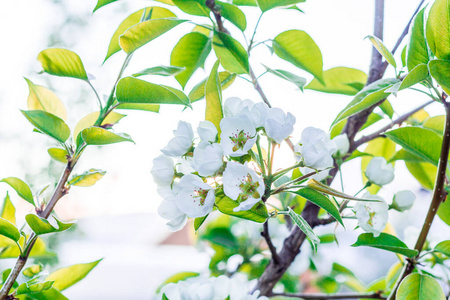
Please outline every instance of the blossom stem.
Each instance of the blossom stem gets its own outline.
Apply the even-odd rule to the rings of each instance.
[[[263,174],[266,174],[265,167],[265,163],[263,157],[261,148],[260,143],[260,135],[257,135],[257,139],[256,144],[259,158],[259,162],[261,170]]]

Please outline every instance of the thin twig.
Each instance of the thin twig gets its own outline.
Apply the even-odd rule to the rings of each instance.
[[[361,145],[374,139],[381,136],[382,134],[396,125],[399,125],[405,121],[412,115],[417,112],[429,105],[435,102],[434,100],[430,100],[422,105],[407,113],[406,113],[375,132],[369,135],[361,137],[361,138],[354,142],[350,151],[351,153],[355,150]]]
[[[263,231],[261,232],[261,236],[264,237],[272,256],[272,259],[276,265],[277,264],[281,261],[280,260],[278,254],[275,247],[272,242],[271,238],[270,237],[268,225],[268,219],[263,225]]]
[[[222,19],[220,12],[217,8],[215,2],[215,0],[206,0],[205,4],[213,13],[214,17],[215,17],[218,29],[218,31],[223,32],[229,34],[228,30],[224,27]]]
[[[347,293],[337,294],[331,294],[309,293],[297,293],[293,294],[285,293],[274,293],[270,296],[280,296],[293,298],[306,299],[322,300],[331,299],[387,299],[383,296],[382,296],[380,292],[374,292],[376,293],[364,294]]]

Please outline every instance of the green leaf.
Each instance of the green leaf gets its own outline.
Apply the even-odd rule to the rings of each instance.
[[[225,196],[221,197],[216,197],[216,205],[219,211],[225,214],[245,219],[260,223],[264,223],[268,217],[267,209],[265,205],[259,202],[249,210],[245,211],[234,212],[233,209],[240,205],[238,202],[231,199],[228,197]]]
[[[0,217],[10,222],[14,225],[16,224],[16,219],[15,215],[16,209],[11,201],[8,191],[3,202],[2,208],[1,212]]]
[[[211,50],[211,40],[206,36],[197,32],[192,32],[183,36],[177,43],[173,49],[171,54],[170,61],[171,65],[186,69],[175,76],[176,80],[180,83],[183,88],[196,70],[200,67],[204,65],[205,61]]]
[[[437,214],[441,220],[450,226],[450,198],[448,197],[447,196],[446,201],[442,202],[438,209]]]
[[[94,12],[103,6],[104,6],[113,2],[118,1],[116,0],[98,0],[98,1],[95,8],[94,8],[93,12]]]
[[[243,6],[251,6],[256,7],[257,5],[256,0],[232,0],[232,3],[236,5]]]
[[[248,56],[247,52],[244,48],[239,42],[229,35],[225,33],[215,31],[213,38],[213,47],[216,55],[220,60],[223,67],[230,72],[240,74],[249,73],[249,67]]]
[[[397,291],[396,300],[408,300],[412,299],[417,300],[427,300],[431,299],[436,300],[445,300],[446,297],[442,288],[438,282],[433,278],[431,276],[415,273],[409,275],[403,279]]]
[[[440,115],[438,116],[430,117],[424,121],[423,126],[425,128],[432,130],[441,135],[443,135],[444,128],[445,124],[445,115]]]
[[[423,163],[418,163],[410,162],[406,161],[405,164],[409,171],[419,182],[424,188],[429,190],[433,190],[435,178],[436,178],[437,167],[430,163],[425,162]],[[450,217],[449,219],[449,225],[450,223]],[[449,216],[450,214],[450,209],[449,211]]]
[[[71,185],[83,187],[88,187],[93,185],[103,177],[106,173],[106,171],[104,171],[96,169],[90,169],[82,174],[73,176],[71,180],[68,181],[68,185]]]
[[[58,220],[57,218],[53,217],[55,220],[58,226],[57,228],[50,224],[49,221],[36,215],[32,214],[28,214],[25,218],[27,223],[36,235],[40,235],[49,233],[65,231],[75,224],[76,223],[64,223]]]
[[[0,247],[4,249],[1,251],[0,258],[3,259],[7,258],[11,258],[18,259],[16,258],[22,254],[19,248],[15,243],[8,239],[0,237]],[[50,258],[55,257],[55,253],[49,251],[45,243],[41,238],[37,238],[37,239],[30,253],[30,258]],[[24,238],[25,237],[21,236],[17,244],[24,245]],[[26,237],[29,238],[29,236]]]
[[[118,82],[116,94],[118,102],[123,103],[155,104],[176,104],[190,106],[189,98],[180,91],[167,86],[150,83],[146,81],[131,77],[125,77]]]
[[[66,123],[61,119],[57,117],[50,113],[44,111],[38,110],[31,110],[27,111],[21,110],[22,114],[27,118],[30,123],[43,133],[55,139],[61,143],[63,143],[69,138],[70,134],[70,130]]]
[[[173,18],[177,16],[169,10],[161,7],[146,7],[145,10],[145,16],[143,16],[144,12],[144,8],[138,11],[133,13],[123,20],[112,36],[108,49],[107,54],[104,60],[105,61],[111,56],[117,52],[121,50],[119,43],[119,37],[129,28],[139,23],[143,19],[147,20],[150,19]]]
[[[205,120],[213,123],[216,127],[220,135],[220,122],[223,118],[222,103],[222,93],[221,86],[218,75],[218,68],[221,61],[217,60],[214,65],[212,69],[209,77],[206,83],[205,89],[206,105]]]
[[[195,86],[194,87],[189,94],[190,101],[193,102],[200,100],[205,97],[205,90],[206,82],[208,78],[206,78]],[[218,73],[219,79],[221,83],[221,87],[222,91],[229,87],[234,81],[236,77],[236,74],[228,72],[229,71],[223,71]]]
[[[15,177],[6,177],[8,178],[3,178],[0,182],[3,182],[11,186],[17,193],[20,197],[28,202],[34,206],[34,204],[33,195],[31,190],[27,183],[20,179]]]
[[[307,187],[291,192],[305,198],[311,202],[317,205],[326,211],[338,221],[341,225],[345,227],[344,225],[338,209],[334,203],[332,201],[322,194],[310,188]]]
[[[281,7],[288,6],[299,3],[305,2],[307,0],[257,0],[257,3],[262,12],[265,12],[273,8],[277,7]]]
[[[387,97],[391,93],[385,93],[385,91],[393,85],[398,82],[398,79],[381,79],[365,87],[359,92],[355,96],[353,100],[340,112],[332,124],[333,125],[340,121],[361,111],[379,102]]]
[[[193,15],[207,17],[209,17],[210,13],[210,9],[205,5],[205,1],[199,0],[172,0],[175,5],[181,10],[186,13]]]
[[[450,94],[450,79],[448,75],[450,71],[450,61],[442,60],[433,60],[428,63],[429,70],[431,75],[447,94]]]
[[[450,257],[450,240],[446,240],[439,243],[434,247],[434,251],[440,252],[441,253],[445,255]]]
[[[166,19],[153,19],[142,22],[135,25],[126,30],[119,38],[119,44],[122,49],[128,54],[132,53],[139,48],[173,28],[182,23],[187,21],[174,18],[168,18]]]
[[[424,26],[424,15],[425,7],[417,14],[414,20],[411,30],[410,43],[409,43],[407,59],[407,64],[408,71],[410,71],[420,64],[427,64],[429,60],[428,47],[425,39]]]
[[[228,20],[242,31],[246,29],[247,24],[245,14],[235,5],[228,3],[220,1],[216,1],[215,3],[220,7],[220,12],[222,16],[223,17]]]
[[[436,0],[432,6],[429,12],[426,27],[426,37],[428,45],[431,50],[437,58],[446,60],[450,59],[450,26],[449,28],[450,20],[450,5],[447,0]]]
[[[9,221],[5,219],[1,218],[0,219],[0,235],[4,236],[16,242],[18,242],[20,238],[20,233],[18,229]]]
[[[406,58],[408,45],[405,45],[403,48],[402,53],[401,51],[401,56],[402,68],[406,67],[407,63]]]
[[[22,274],[27,277],[31,278],[40,273],[43,269],[43,265],[41,264],[35,264],[29,266],[22,271]]]
[[[100,114],[100,112],[92,112],[81,119],[76,125],[73,132],[73,136],[75,140],[77,139],[80,132],[86,128],[88,128],[94,125],[98,118]],[[115,112],[110,112],[103,121],[102,120],[101,126],[103,126],[107,125],[108,128],[118,123],[125,115],[120,114]]]
[[[288,211],[289,215],[294,223],[298,226],[301,231],[309,238],[312,243],[315,252],[316,250],[317,252],[317,246],[320,242],[320,240],[314,232],[313,230],[306,220],[300,215],[296,213],[288,206]]]
[[[69,77],[76,78],[84,80],[88,80],[88,78],[82,62],[79,56],[75,53],[69,50],[60,48],[50,48],[40,52],[37,58],[41,64],[44,71],[52,75],[65,77]]]
[[[62,291],[70,287],[86,277],[98,264],[102,259],[89,263],[82,264],[78,264],[63,268],[57,270],[51,273],[45,280],[51,280],[56,282],[52,286],[61,291]]]
[[[437,165],[439,160],[440,154],[440,150],[442,142],[442,138],[435,132],[431,130],[423,128],[417,127],[403,127],[385,133],[386,136],[397,144],[428,162]]]
[[[425,64],[419,64],[406,75],[402,82],[399,82],[394,85],[390,88],[386,90],[386,92],[395,93],[410,87],[427,79],[428,77],[428,66]]]
[[[28,295],[38,293],[49,289],[52,288],[54,281],[48,281],[36,283],[34,283],[34,280],[30,280],[29,282],[23,283],[15,290],[15,295]]]
[[[272,69],[266,66],[264,66],[268,72],[277,76],[296,85],[299,89],[303,91],[303,89],[306,83],[306,79],[302,77],[296,75],[290,72],[284,70],[278,69]]]
[[[417,250],[410,249],[400,240],[396,237],[392,235],[385,233],[380,233],[379,237],[374,237],[372,233],[364,233],[359,235],[357,241],[351,246],[356,247],[361,246],[365,246],[377,248],[396,253],[409,257],[414,257],[418,254]]]
[[[47,151],[50,156],[50,157],[59,162],[63,163],[67,163],[67,156],[68,154],[66,150],[65,149],[57,148],[49,148]]]
[[[396,152],[394,156],[389,159],[388,162],[392,162],[394,161],[401,160],[411,162],[419,163],[424,162],[424,160],[416,155],[404,149],[400,149],[400,150]]]
[[[169,66],[155,66],[157,67],[153,67],[145,69],[139,72],[132,75],[133,77],[137,77],[147,75],[171,76],[174,76],[179,74],[186,70],[187,69],[183,67]]]
[[[162,287],[170,283],[177,283],[177,282],[186,280],[186,279],[199,276],[200,274],[196,272],[180,272],[171,276],[165,280],[164,281],[157,289],[156,292],[157,294],[161,291]]]
[[[359,198],[343,193],[332,188],[314,179],[312,179],[308,181],[307,187],[322,193],[341,198],[351,200],[359,201],[378,202],[375,200],[371,200]]]
[[[351,83],[359,83],[363,85],[367,82],[367,76],[364,72],[357,69],[344,67],[336,67],[331,69],[330,69],[323,72],[323,84],[317,79],[313,79],[304,89],[308,89],[329,93],[349,95],[356,95],[360,90],[348,84]]]
[[[299,68],[308,72],[315,76],[320,82],[324,83],[322,54],[319,48],[312,38],[305,32],[300,30],[288,30],[277,35],[273,41],[273,47],[275,54]]]
[[[194,219],[194,229],[196,233],[198,230],[202,225],[208,216],[209,214],[207,215],[202,217],[198,217]]]
[[[374,36],[368,35],[370,36],[366,36],[377,50],[385,59],[387,62],[396,68],[397,66],[394,58],[392,55],[392,54],[383,43],[380,39]]]
[[[105,129],[98,127],[92,127],[84,129],[81,133],[81,137],[87,145],[104,145],[122,142],[134,142],[128,135],[123,133],[119,134],[114,133]]]
[[[56,289],[52,287],[52,288],[42,291],[38,293],[33,294],[32,297],[33,300],[69,300],[68,298],[64,296],[61,292]],[[27,300],[29,299],[28,297]]]
[[[156,104],[130,103],[121,103],[114,109],[122,109],[137,110],[153,112],[159,113],[160,105]]]
[[[51,91],[45,87],[33,84],[29,79],[25,78],[29,88],[29,95],[27,101],[27,106],[29,110],[41,110],[46,111],[64,120],[68,119],[67,118],[67,112],[65,107],[61,100]]]
[[[390,268],[384,279],[385,286],[388,291],[392,290],[400,275],[403,268],[403,263],[404,262],[400,261],[390,267]]]

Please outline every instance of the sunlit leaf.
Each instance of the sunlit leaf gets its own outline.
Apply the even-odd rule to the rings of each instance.
[[[193,102],[200,100],[205,97],[205,90],[206,82],[208,78],[206,78],[200,82],[195,86],[194,87],[189,94],[190,101]],[[229,87],[234,81],[236,77],[236,74],[228,72],[229,71],[223,71],[218,73],[219,79],[221,83],[221,87],[222,91]]]
[[[0,218],[0,235],[4,236],[12,240],[17,242],[20,238],[20,233],[18,229],[10,222],[2,218]]]
[[[418,273],[414,273],[409,275],[403,279],[397,291],[396,300],[408,300],[412,299],[417,300],[427,300],[431,299],[436,300],[445,300],[446,297],[442,288],[438,282],[432,277],[427,275],[423,275]]]
[[[59,290],[62,291],[70,287],[78,282],[87,276],[98,264],[102,259],[89,263],[82,264],[78,264],[63,268],[57,270],[51,273],[46,279],[48,281],[55,281],[53,286]]]
[[[27,118],[30,123],[43,133],[55,139],[61,143],[63,143],[69,138],[70,134],[70,129],[64,121],[58,117],[50,113],[44,111],[38,110],[31,110],[27,111],[21,110],[22,114]]]
[[[173,76],[177,75],[186,70],[187,69],[183,67],[169,66],[155,66],[157,67],[153,67],[145,69],[139,72],[132,75],[133,77],[137,77],[147,75],[171,76]]]
[[[360,201],[377,202],[376,200],[372,200],[355,197],[336,190],[314,179],[312,179],[308,181],[307,187],[322,193],[337,197],[350,200]]]
[[[8,178],[3,178],[0,182],[3,182],[11,186],[17,193],[20,197],[28,202],[34,206],[34,204],[33,195],[31,190],[27,183],[20,179],[15,177],[6,177]]]
[[[251,6],[256,7],[257,5],[256,0],[232,0],[232,3],[236,5],[243,6]]]
[[[38,293],[33,294],[32,297],[33,300],[69,300],[68,298],[64,296],[61,292],[56,289],[52,287],[50,289],[44,290]],[[26,298],[26,300],[29,300],[29,298]],[[22,300],[21,298],[18,299]]]
[[[277,76],[296,85],[299,89],[303,91],[303,89],[306,84],[306,79],[302,77],[296,75],[290,72],[284,70],[278,69],[272,69],[266,66],[265,67],[267,71],[268,72]]]
[[[132,139],[128,135],[123,133],[119,134],[114,133],[105,129],[98,127],[92,127],[84,129],[81,133],[81,137],[87,145],[104,145],[122,142],[132,142],[134,143]]]
[[[262,12],[265,12],[273,8],[277,7],[281,7],[288,6],[299,3],[305,2],[307,0],[258,0],[256,1]]]
[[[74,139],[76,140],[79,134],[83,129],[88,128],[94,125],[98,118],[100,114],[100,112],[92,112],[81,119],[77,124],[74,129],[73,134]],[[120,114],[115,112],[110,112],[106,117],[101,124],[101,126],[109,125],[107,126],[110,127],[113,125],[118,123],[125,115]]]
[[[397,66],[394,58],[392,54],[387,48],[382,41],[378,38],[374,36],[370,36],[370,35],[365,38],[368,38],[380,54],[384,57],[387,62],[396,68]]]
[[[22,272],[23,275],[30,278],[33,277],[39,273],[43,270],[43,265],[41,264],[33,264],[35,265],[31,265],[24,269]]]
[[[441,253],[445,255],[450,257],[450,240],[446,240],[439,243],[434,247],[434,251],[440,252]]]
[[[122,109],[137,110],[153,112],[159,113],[160,106],[159,104],[155,104],[135,103],[121,103],[114,109]]]
[[[70,228],[74,223],[65,223],[60,221],[55,217],[53,217],[58,227],[54,227],[53,225],[49,223],[49,221],[36,215],[32,214],[28,214],[25,218],[27,223],[33,231],[35,233],[38,235],[46,234],[48,233],[59,232],[64,231]]]
[[[83,187],[88,187],[93,185],[103,177],[106,173],[106,171],[104,171],[96,169],[89,169],[91,170],[87,171],[80,175],[76,175],[71,178],[68,182],[68,185],[71,185]]]
[[[402,81],[397,83],[390,88],[386,90],[386,92],[395,93],[410,87],[427,79],[429,75],[428,74],[428,66],[425,64],[419,64],[413,69],[408,73]]]
[[[8,239],[0,237],[0,248],[4,248],[0,255],[0,259],[8,258],[12,258],[16,259],[21,253],[18,246],[15,243]],[[45,243],[41,238],[37,238],[31,251],[29,257],[32,258],[48,258],[55,257],[55,253],[49,251]],[[24,244],[24,238],[25,237],[21,236],[18,243],[22,245]],[[29,236],[26,237],[29,238]]]
[[[304,89],[309,89],[329,93],[349,95],[356,95],[360,90],[348,84],[361,83],[363,86],[367,80],[367,76],[364,72],[357,69],[350,68],[344,67],[337,67],[330,69],[323,72],[323,84],[316,78],[311,81]]]
[[[264,204],[258,203],[249,210],[244,211],[234,212],[233,209],[239,206],[239,203],[225,196],[221,197],[216,197],[216,205],[219,211],[225,214],[245,219],[260,223],[264,223],[268,217],[267,209]]]
[[[30,280],[29,282],[23,283],[15,290],[15,295],[31,295],[47,290],[51,288],[54,282],[50,281],[34,283],[34,280]]]
[[[219,1],[215,1],[216,5],[220,6],[220,12],[223,17],[228,20],[242,31],[246,29],[247,24],[245,14],[235,5],[225,2]]]
[[[362,246],[367,246],[377,248],[396,253],[410,257],[414,257],[418,254],[417,250],[410,249],[400,240],[396,237],[392,235],[385,233],[380,233],[379,237],[374,237],[372,233],[364,233],[359,235],[357,241],[351,246],[355,247]]]
[[[423,127],[434,131],[439,134],[442,135],[444,130],[445,122],[445,115],[440,115],[438,116],[434,116],[427,119],[423,122]]]
[[[203,217],[198,217],[194,219],[194,230],[197,232],[200,227],[202,226],[209,214]]]
[[[50,156],[50,157],[59,162],[63,163],[67,163],[67,156],[68,154],[66,150],[65,149],[57,148],[49,148],[47,151]]]
[[[14,225],[16,224],[16,220],[15,213],[16,209],[11,201],[8,191],[3,202],[2,208],[1,212],[0,217],[10,222]]]
[[[450,94],[450,79],[448,75],[450,71],[450,61],[442,60],[433,60],[428,63],[430,73],[431,75],[447,94]]]
[[[410,71],[420,64],[427,64],[429,60],[428,48],[426,43],[424,29],[425,31],[424,20],[424,15],[425,7],[417,14],[414,20],[411,30],[411,34],[410,41],[408,49],[407,61],[407,65],[408,71]]]
[[[429,12],[427,21],[426,26],[426,39],[429,47],[436,57],[440,59],[446,60],[450,59],[450,27],[447,25],[450,24],[450,3],[446,0],[436,0],[433,4]]]
[[[186,279],[199,276],[200,274],[196,272],[180,272],[173,275],[168,278],[157,288],[156,293],[158,293],[160,292],[162,287],[170,283],[177,283],[177,282],[186,280]]]
[[[450,199],[448,196],[445,201],[441,203],[437,212],[437,214],[441,220],[450,226]]]
[[[205,5],[205,1],[199,0],[172,0],[175,5],[181,10],[186,13],[193,15],[200,16],[209,17],[210,11],[210,9]]]
[[[298,226],[301,231],[309,238],[312,243],[315,252],[316,250],[317,252],[317,246],[320,242],[320,240],[314,232],[311,227],[305,219],[300,215],[296,213],[288,206],[288,211],[289,215],[294,223]]]
[[[379,108],[391,119],[392,119],[394,112],[393,108],[390,102],[387,99],[383,101],[382,104],[379,105]]]
[[[215,31],[213,38],[213,48],[223,67],[230,72],[240,74],[249,73],[249,67],[248,56],[247,52],[244,48],[239,42],[229,35],[225,33]]]
[[[94,12],[100,8],[104,6],[113,2],[118,1],[116,0],[98,0],[98,1],[95,8],[94,8],[93,12]]]
[[[216,127],[220,135],[220,122],[223,118],[222,103],[222,93],[221,86],[218,75],[219,60],[217,60],[212,69],[209,77],[206,83],[205,89],[206,105],[205,120],[213,123]]]
[[[46,111],[64,120],[68,119],[67,118],[67,112],[65,107],[61,100],[50,90],[42,86],[33,84],[29,79],[25,78],[27,82],[29,89],[29,94],[27,104],[29,110],[41,110]]]
[[[69,77],[76,78],[84,80],[88,80],[88,78],[82,62],[79,56],[75,53],[69,50],[60,48],[50,48],[40,52],[37,58],[41,64],[44,71],[48,73],[56,76]]]

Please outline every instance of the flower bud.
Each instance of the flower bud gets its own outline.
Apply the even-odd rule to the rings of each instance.
[[[335,143],[329,139],[329,137],[323,130],[316,128],[312,127],[308,127],[303,130],[300,142],[295,146],[295,152],[299,154],[304,159],[305,166],[309,167],[313,169],[323,169],[328,168],[333,166],[333,160],[332,155],[335,151],[336,147]]]
[[[416,197],[415,198],[415,194],[408,190],[403,190],[405,191],[400,191],[395,194],[393,199],[392,208],[393,208],[399,211],[402,211],[410,209],[413,205]]]
[[[381,157],[374,157],[369,163],[366,169],[365,174],[369,181],[378,185],[382,186],[389,183],[393,181],[394,177],[394,167],[386,162],[385,158]]]
[[[277,108],[268,108],[266,116],[264,122],[264,126],[267,136],[272,139],[278,144],[281,144],[282,141],[289,137],[293,130],[293,126],[296,120],[294,116],[290,113],[285,114],[281,109]]]
[[[333,155],[337,157],[341,157],[345,155],[349,150],[350,145],[349,142],[347,135],[348,134],[341,134],[332,139],[336,146],[336,150]]]

